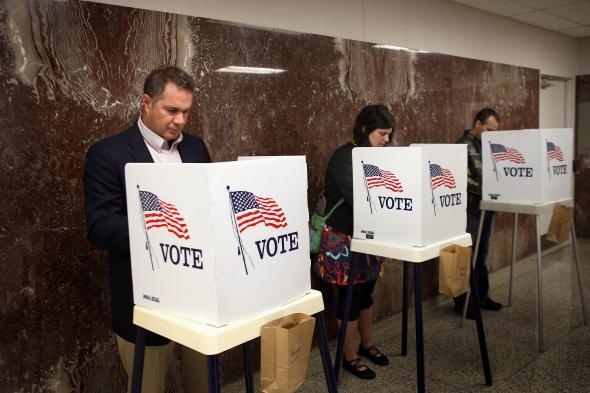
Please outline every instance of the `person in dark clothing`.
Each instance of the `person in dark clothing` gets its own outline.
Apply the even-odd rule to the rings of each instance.
[[[339,201],[344,200],[326,221],[326,226],[323,232],[321,249],[313,267],[317,275],[325,281],[337,285],[338,291],[337,317],[339,325],[343,319],[348,279],[348,271],[354,254],[357,268],[354,280],[354,288],[349,320],[345,338],[343,368],[360,378],[367,379],[375,378],[376,374],[360,360],[359,354],[382,366],[389,364],[388,358],[374,346],[372,334],[372,294],[381,271],[381,264],[375,256],[354,253],[350,252],[350,243],[353,232],[353,193],[352,150],[357,146],[383,147],[389,144],[395,124],[393,116],[385,105],[371,105],[362,109],[356,119],[353,131],[353,141],[338,148],[333,154],[329,162],[325,178],[326,211],[332,209]],[[361,340],[357,352],[356,338],[359,333]]]
[[[136,162],[154,163],[211,162],[206,144],[199,138],[182,132],[192,106],[194,85],[192,77],[182,70],[173,66],[165,66],[153,70],[145,80],[142,101],[142,112],[137,121],[128,129],[100,141],[91,146],[86,157],[84,177],[85,207],[88,239],[96,247],[107,250],[110,261],[110,278],[112,321],[121,359],[128,376],[128,391],[130,390],[135,334],[133,322],[133,293],[125,181],[125,164]],[[147,333],[142,389],[142,393],[164,393],[166,373],[171,362],[174,343],[154,333]]]
[[[485,108],[478,112],[474,120],[472,129],[464,131],[463,135],[456,143],[467,145],[468,158],[467,217],[467,232],[471,234],[473,245],[475,245],[481,214],[479,207],[482,196],[482,157],[481,134],[485,131],[496,131],[499,127],[499,116],[493,109]],[[493,212],[485,212],[477,259],[475,263],[474,272],[477,284],[481,308],[486,310],[499,311],[503,306],[489,297],[489,283],[488,272],[485,262],[488,253],[493,221]],[[455,310],[461,314],[465,302],[466,294],[454,298]],[[470,302],[467,317],[472,319],[474,317]]]

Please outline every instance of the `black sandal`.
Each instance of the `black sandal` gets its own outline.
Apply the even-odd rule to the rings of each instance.
[[[380,351],[373,345],[368,348],[364,348],[360,343],[358,351],[359,355],[363,356],[367,358],[377,365],[381,366],[385,366],[389,364],[389,359]]]
[[[350,361],[343,359],[343,368],[359,378],[368,380],[376,378],[376,373],[364,364],[362,362],[359,357]]]

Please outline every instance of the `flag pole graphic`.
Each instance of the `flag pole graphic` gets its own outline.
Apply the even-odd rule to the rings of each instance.
[[[548,142],[546,138],[546,147],[547,155],[546,153],[547,163],[547,168],[548,172],[549,180],[551,180],[550,166],[550,162],[548,148]]]
[[[151,267],[154,272],[154,266],[152,253],[152,249],[147,230],[147,225],[146,227],[145,219],[142,201],[141,198],[141,191],[139,185],[137,185],[139,199],[140,217],[141,215],[145,235],[146,237],[146,251],[147,249],[150,256]]]
[[[229,184],[227,187],[230,204],[231,216],[232,223],[234,228],[234,231],[238,241],[238,255],[242,256],[244,266],[246,275],[249,275],[248,270],[245,258],[245,254],[244,249],[239,232],[235,215],[235,211],[233,202],[230,190]]]
[[[432,170],[430,165],[431,165],[430,161],[428,161],[429,165],[430,187],[431,189],[432,201],[433,206],[435,217],[436,215],[436,202],[434,196],[432,185]]]
[[[494,168],[493,171],[494,171],[496,175],[497,181],[499,181],[499,178],[497,169],[496,162],[493,151],[491,141],[488,141],[489,143],[490,148],[491,152],[491,156]]]
[[[371,214],[373,214],[372,209],[372,201],[369,190],[367,182],[365,170],[364,163],[365,162],[361,161],[362,167],[362,171],[364,179],[365,186],[367,194],[367,200],[369,204]]]

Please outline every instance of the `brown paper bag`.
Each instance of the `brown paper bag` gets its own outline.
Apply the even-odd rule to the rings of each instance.
[[[456,245],[452,245],[441,250],[440,254],[439,271],[439,292],[449,297],[456,297],[468,291],[469,287],[470,264],[471,258],[471,247],[464,247]]]
[[[292,393],[304,382],[307,374],[309,357],[315,324],[315,318],[304,314],[292,314],[263,325],[261,329],[261,387],[263,392],[270,393]]]
[[[546,239],[552,242],[556,243],[560,243],[565,241],[569,239],[570,233],[570,228],[572,220],[572,213],[573,209],[571,207],[567,207],[563,205],[556,205],[554,208],[553,213],[547,234]]]

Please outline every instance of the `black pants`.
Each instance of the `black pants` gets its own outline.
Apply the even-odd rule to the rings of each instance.
[[[485,212],[477,259],[475,264],[473,273],[477,280],[478,292],[480,301],[484,299],[488,296],[489,286],[489,279],[488,272],[485,261],[488,254],[494,214],[493,212]],[[471,234],[473,244],[472,251],[474,253],[481,213],[479,209],[479,201],[469,196],[467,208],[467,232]],[[465,301],[466,293],[454,298],[456,307],[462,307]]]
[[[361,311],[370,308],[373,303],[372,295],[375,287],[376,280],[374,281],[370,281],[353,285],[353,290],[350,313],[348,321],[356,321],[359,317]],[[338,320],[343,320],[345,308],[347,291],[348,285],[337,285],[338,293],[337,316]]]

